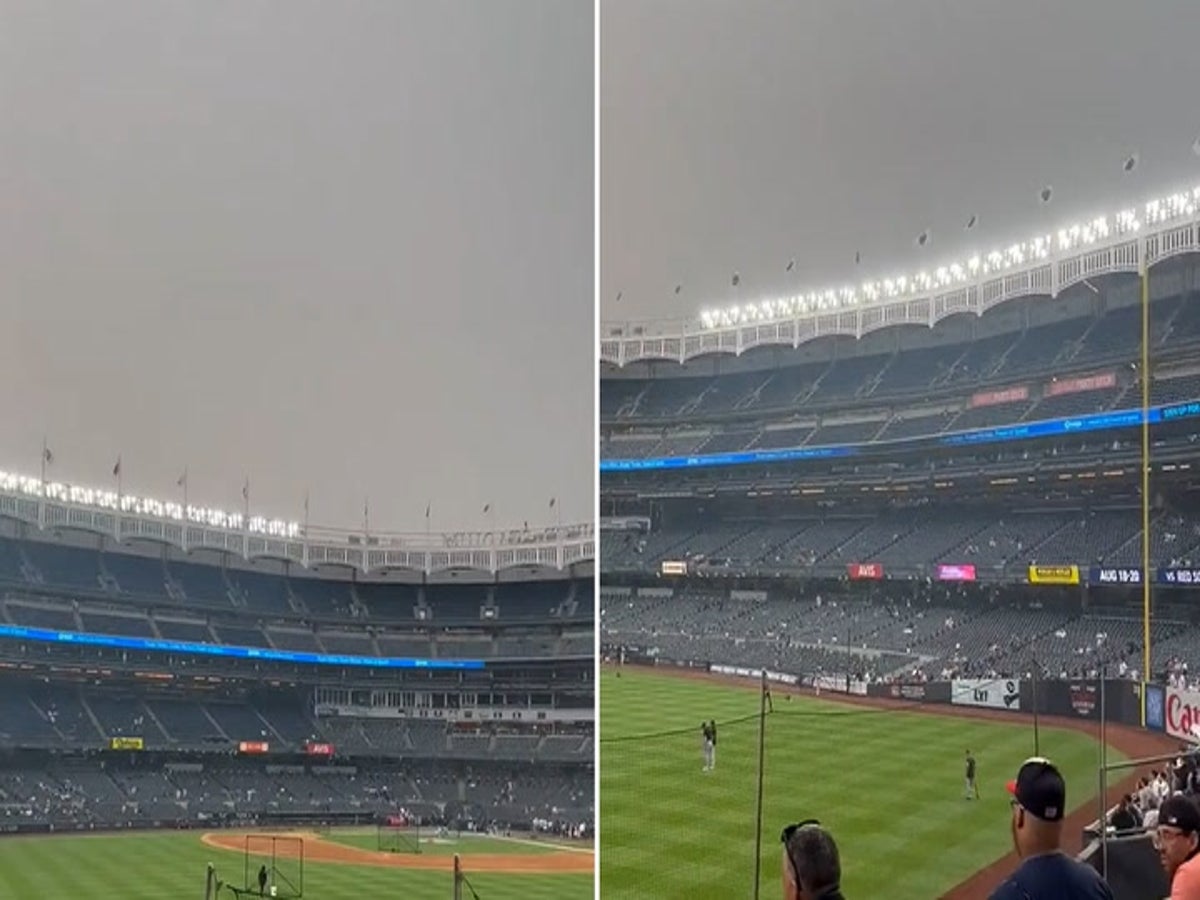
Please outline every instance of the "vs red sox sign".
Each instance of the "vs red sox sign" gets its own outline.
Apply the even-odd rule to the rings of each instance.
[[[1198,739],[1197,734],[1200,730],[1200,693],[1169,688],[1167,691],[1165,725],[1166,732],[1173,737],[1194,741]]]

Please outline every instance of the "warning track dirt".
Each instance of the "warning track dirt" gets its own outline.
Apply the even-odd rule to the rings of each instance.
[[[420,870],[453,871],[452,856],[405,854],[371,851],[333,842],[315,833],[281,832],[275,836],[304,839],[303,854],[305,862],[330,863]],[[594,853],[590,851],[560,850],[533,854],[494,854],[464,853],[460,855],[464,868],[472,872],[523,874],[592,873],[594,865]],[[203,835],[202,842],[211,847],[239,853],[244,851],[246,835],[263,836],[265,832],[212,832]],[[281,855],[293,855],[292,848],[281,844],[277,852]]]

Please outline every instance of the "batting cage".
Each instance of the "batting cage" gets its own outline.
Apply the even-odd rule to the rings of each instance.
[[[224,880],[217,889],[224,888],[232,897],[259,896],[297,900],[303,897],[304,851],[304,840],[297,836],[266,834],[247,834],[244,839],[242,877],[240,885]]]
[[[377,824],[377,848],[379,852],[421,854],[421,831],[419,826],[414,824],[402,824],[387,821]]]

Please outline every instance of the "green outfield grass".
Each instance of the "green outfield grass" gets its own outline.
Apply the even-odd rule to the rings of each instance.
[[[1011,850],[1008,796],[1003,786],[1033,749],[1031,725],[997,723],[898,711],[881,712],[823,700],[777,695],[767,725],[761,896],[779,896],[782,826],[815,817],[831,829],[841,848],[844,890],[848,897],[931,900]],[[689,681],[667,675],[625,670],[619,679],[609,670],[601,678],[600,816],[602,896],[607,900],[678,898],[720,900],[751,897],[753,884],[758,721],[720,725],[758,711],[758,689]],[[1041,752],[1058,762],[1067,780],[1069,804],[1073,809],[1096,797],[1098,742],[1078,732],[1041,728]],[[713,717],[719,722],[717,771],[702,773],[700,722]],[[978,759],[981,801],[964,800],[964,750],[970,748]],[[673,729],[687,729],[685,734],[643,738]]]
[[[4,900],[168,900],[178,897],[203,897],[206,864],[213,861],[226,881],[242,884],[242,854],[202,846],[199,832],[149,834],[2,838],[0,842],[0,897]],[[304,863],[304,897],[308,900],[363,900],[367,898],[450,898],[453,887],[450,873],[410,871],[340,864]],[[537,875],[473,874],[468,871],[469,879],[482,900],[590,900],[594,895],[591,875]],[[487,847],[488,852],[502,852],[503,841],[493,842]],[[536,852],[528,846],[521,852]]]

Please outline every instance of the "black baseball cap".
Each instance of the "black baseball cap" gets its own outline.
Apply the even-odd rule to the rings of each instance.
[[[1007,789],[1021,807],[1037,818],[1049,822],[1061,821],[1065,815],[1066,792],[1065,781],[1056,766],[1046,758],[1032,757],[1023,763],[1015,780],[1008,782]]]
[[[1163,801],[1159,811],[1158,824],[1177,828],[1186,833],[1200,833],[1200,810],[1193,801],[1183,794],[1176,794]]]

